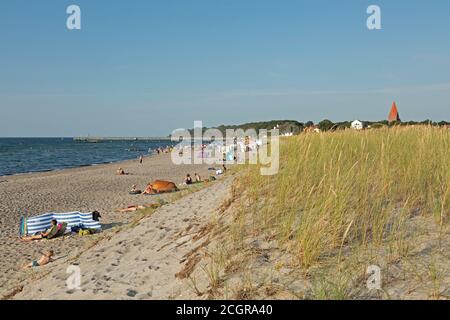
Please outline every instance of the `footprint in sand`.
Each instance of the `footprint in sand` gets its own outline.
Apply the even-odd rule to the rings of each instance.
[[[127,289],[127,291],[126,295],[130,297],[135,297],[138,293],[138,292],[132,289]]]
[[[161,268],[158,266],[154,266],[150,265],[149,267],[148,265],[148,269],[157,271],[158,270]]]

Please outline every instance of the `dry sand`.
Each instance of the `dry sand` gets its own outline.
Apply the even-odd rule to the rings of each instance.
[[[50,248],[54,250],[57,257],[62,260],[86,242],[98,236],[83,237],[76,235],[53,240],[28,243],[18,240],[19,220],[23,214],[32,215],[48,212],[82,211],[87,212],[98,210],[102,215],[102,222],[105,234],[114,227],[126,224],[133,220],[135,213],[119,213],[117,209],[132,205],[140,205],[154,202],[159,198],[163,198],[170,195],[158,196],[129,195],[128,191],[134,183],[143,190],[147,183],[156,179],[170,180],[176,183],[181,183],[188,172],[192,175],[196,172],[206,178],[210,173],[207,165],[188,165],[179,166],[172,164],[169,154],[164,154],[156,156],[145,158],[142,165],[136,160],[117,163],[42,173],[28,174],[4,177],[0,177],[0,255],[0,295],[12,286],[17,276],[21,275],[20,266],[27,262],[39,258],[43,250]],[[142,244],[148,244],[154,241],[153,236],[158,237],[169,231],[161,231],[156,227],[163,221],[159,220],[149,230],[140,228],[137,232],[148,234],[151,239],[142,239]],[[119,166],[131,175],[122,176],[114,175]],[[187,203],[185,203],[187,213],[194,214]],[[152,263],[156,263],[148,255],[147,259]],[[170,228],[175,229],[175,221]],[[198,207],[197,211],[207,208]],[[107,258],[107,263],[114,263]],[[128,263],[134,262],[127,258]],[[175,211],[167,215],[178,213]]]

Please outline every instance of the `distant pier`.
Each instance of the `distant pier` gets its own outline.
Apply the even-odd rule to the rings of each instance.
[[[72,138],[76,141],[81,142],[95,142],[114,141],[169,141],[172,139],[169,137],[76,137]]]
[[[171,141],[171,137],[73,137],[74,141],[81,142],[94,143],[98,143],[110,141]],[[210,141],[207,139],[203,139],[203,141]],[[198,140],[200,139],[196,139],[194,140]]]

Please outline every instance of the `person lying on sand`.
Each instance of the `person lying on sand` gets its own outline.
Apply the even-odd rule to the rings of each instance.
[[[146,188],[142,193],[144,195],[149,195],[154,194],[154,192],[151,185],[149,183]]]
[[[27,237],[23,237],[22,240],[27,241],[39,240],[47,238],[53,230],[55,228],[57,228],[57,220],[53,219],[51,222],[51,227],[46,231],[37,235],[29,236]]]
[[[117,169],[116,174],[119,176],[125,176],[129,174],[122,169],[123,168],[118,168],[120,169]]]
[[[130,206],[126,208],[122,209],[117,210],[120,212],[134,212],[138,210],[141,210],[147,208],[144,206],[141,205],[137,206]]]
[[[150,208],[156,208],[160,206],[159,204],[155,203],[150,203],[152,204],[136,205],[132,205],[126,208],[120,209],[117,210],[120,212],[134,212],[136,211],[145,209]]]
[[[140,194],[142,193],[142,191],[138,189],[137,189],[136,185],[133,185],[129,193],[133,195]]]
[[[54,253],[52,250],[49,250],[42,255],[38,261],[34,260],[30,263],[27,264],[23,266],[23,269],[26,269],[36,267],[43,266],[53,261],[52,257]]]

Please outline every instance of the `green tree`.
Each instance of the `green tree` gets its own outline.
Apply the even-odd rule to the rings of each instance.
[[[320,121],[318,125],[318,126],[321,131],[327,131],[331,129],[334,125],[335,124],[331,121],[327,119]]]

